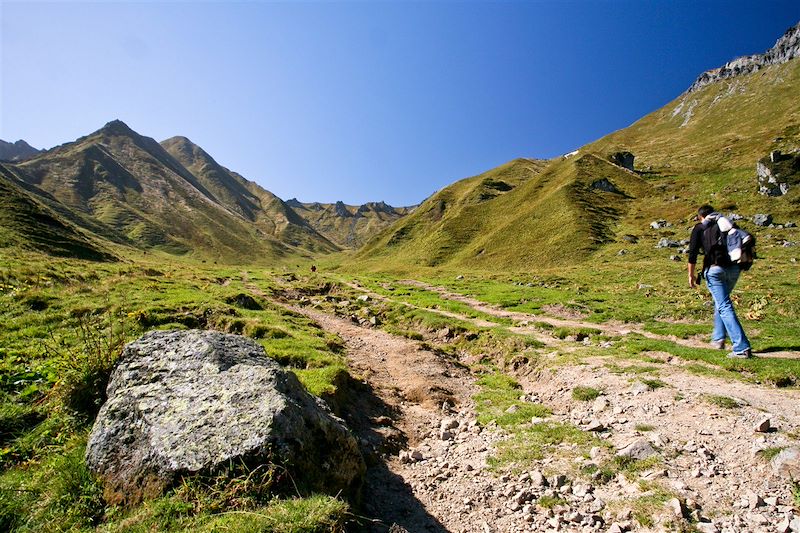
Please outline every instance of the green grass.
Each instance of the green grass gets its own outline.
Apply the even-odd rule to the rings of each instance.
[[[591,387],[578,386],[578,387],[573,388],[571,395],[574,400],[581,401],[591,401],[596,399],[602,394],[601,390]]]
[[[555,496],[543,495],[536,500],[536,504],[540,507],[544,509],[552,509],[560,505],[564,505],[568,503],[564,498]]]
[[[737,409],[741,407],[740,401],[725,396],[719,395],[709,395],[705,397],[707,402],[718,407],[726,409]]]
[[[570,424],[555,422],[541,422],[526,428],[521,427],[508,439],[500,442],[497,447],[496,455],[490,459],[489,463],[493,468],[502,469],[509,469],[513,471],[525,471],[549,455],[559,455],[560,445],[564,444],[576,446],[570,449],[569,454],[577,453],[579,455],[588,452],[591,447],[604,445],[594,434],[582,430]]]
[[[529,423],[533,417],[543,418],[550,415],[551,411],[543,405],[520,401],[519,397],[523,394],[521,387],[513,378],[503,374],[495,373],[479,377],[477,384],[481,387],[481,391],[476,395],[475,400],[477,407],[478,421],[482,426],[494,421],[499,426],[505,428],[515,428],[525,423]]]
[[[667,385],[664,381],[657,379],[652,379],[647,378],[639,380],[651,390],[655,390],[667,386]]]
[[[649,432],[654,430],[654,426],[647,424],[639,424],[635,425],[635,430],[641,432]]]
[[[306,317],[287,310],[259,296],[258,290],[268,294],[273,290],[271,273],[247,272],[248,283],[242,282],[242,269],[165,261],[153,263],[143,256],[129,262],[86,262],[48,257],[16,250],[0,250],[4,254],[0,269],[0,320],[5,326],[0,345],[0,529],[15,531],[53,531],[90,529],[101,522],[107,530],[127,530],[126,522],[143,516],[141,530],[214,530],[245,527],[245,522],[263,524],[253,530],[292,531],[323,531],[342,526],[346,504],[335,498],[289,500],[266,509],[266,502],[248,506],[248,512],[265,514],[269,518],[247,519],[247,515],[211,516],[219,511],[193,509],[188,517],[175,510],[183,507],[170,498],[125,512],[105,505],[95,482],[83,464],[83,441],[102,402],[109,375],[123,344],[151,329],[184,328],[216,329],[251,336],[265,348],[267,354],[294,371],[309,391],[322,397],[335,394],[346,368],[342,340],[328,333]],[[253,293],[261,309],[247,309],[235,303],[237,295]]]
[[[784,447],[769,447],[758,451],[758,455],[765,459],[768,463],[770,461],[782,451],[783,451]]]

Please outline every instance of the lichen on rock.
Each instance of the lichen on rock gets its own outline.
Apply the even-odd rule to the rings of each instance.
[[[302,490],[357,496],[366,467],[354,438],[340,420],[331,414],[322,402],[309,394],[293,374],[268,357],[260,345],[244,337],[213,332],[193,331],[153,331],[126,346],[108,387],[108,399],[101,409],[90,434],[86,454],[87,465],[103,481],[106,499],[113,503],[135,503],[143,498],[157,495],[185,476],[215,474],[235,463],[252,467],[267,463],[276,465]]]

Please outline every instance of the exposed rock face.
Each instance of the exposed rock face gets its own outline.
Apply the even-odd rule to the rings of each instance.
[[[800,154],[783,154],[779,151],[772,151],[769,157],[765,157],[758,161],[756,167],[757,178],[759,187],[759,193],[769,196],[775,197],[784,195],[794,186],[800,183]]]
[[[762,54],[751,55],[738,58],[725,64],[724,66],[704,72],[689,88],[688,92],[693,92],[705,86],[720,80],[754,72],[766,66],[783,63],[800,56],[800,22],[793,27],[787,30],[771,49]]]
[[[298,487],[310,490],[356,496],[366,469],[355,440],[341,422],[330,414],[321,403],[306,392],[295,376],[267,357],[262,347],[246,337],[194,330],[150,332],[126,347],[108,386],[108,399],[101,409],[90,435],[86,452],[87,465],[103,480],[106,498],[113,503],[134,503],[144,497],[157,494],[186,475],[216,473],[232,463],[253,466],[269,462],[283,465]]]
[[[632,171],[634,170],[634,160],[635,156],[630,152],[624,151],[612,154],[609,159],[615,164],[622,167]]]
[[[604,177],[603,179],[598,180],[594,181],[590,186],[594,189],[612,193],[617,194],[623,194],[614,184]]]

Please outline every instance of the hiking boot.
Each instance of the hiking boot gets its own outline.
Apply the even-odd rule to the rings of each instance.
[[[720,340],[712,340],[709,344],[710,348],[719,350],[723,350],[725,346],[725,340],[724,338]]]
[[[740,359],[744,359],[753,358],[752,354],[751,349],[746,349],[745,351],[741,352],[733,352],[729,353],[727,357],[730,358]]]

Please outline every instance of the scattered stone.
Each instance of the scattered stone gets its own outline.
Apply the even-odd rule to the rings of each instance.
[[[686,509],[683,503],[679,498],[672,498],[665,504],[668,508],[676,518],[685,518],[688,514]]]
[[[604,431],[605,427],[602,423],[595,419],[593,419],[586,425],[585,430],[591,432],[599,432]]]
[[[677,248],[681,247],[680,241],[676,241],[665,238],[661,238],[656,245],[656,248]]]
[[[648,440],[644,439],[637,439],[618,451],[616,455],[622,457],[626,457],[637,460],[642,460],[652,456],[657,453]]]
[[[770,431],[771,427],[771,420],[768,416],[763,418],[755,425],[754,430],[756,432],[765,433]]]
[[[747,499],[748,507],[750,510],[755,509],[764,505],[764,501],[759,495],[752,491],[747,491],[746,495]]]
[[[639,238],[637,236],[629,234],[627,234],[622,237],[624,241],[629,243],[634,244],[638,243]]]
[[[795,446],[784,449],[773,458],[771,462],[773,469],[777,474],[789,479],[800,480],[800,447]]]
[[[719,533],[719,529],[714,523],[710,522],[699,522],[695,524],[695,528],[701,533]]]
[[[371,298],[369,295],[365,294],[358,297],[357,300],[363,302],[368,302],[372,299]]]
[[[249,338],[209,331],[153,331],[126,346],[113,373],[107,390],[108,398],[96,418],[86,449],[86,466],[102,480],[106,500],[112,503],[133,503],[159,494],[184,476],[194,474],[218,474],[232,464],[276,463],[286,465],[294,479],[314,490],[349,493],[359,485],[365,471],[365,464],[356,441],[340,420],[331,415],[321,401],[308,394],[296,377],[266,355],[262,347]]]
[[[771,214],[757,214],[753,216],[752,222],[757,226],[766,227],[772,224],[773,218]]]
[[[658,220],[656,221],[651,222],[650,226],[652,229],[656,229],[656,230],[665,228],[670,227],[673,225],[665,220]]]

